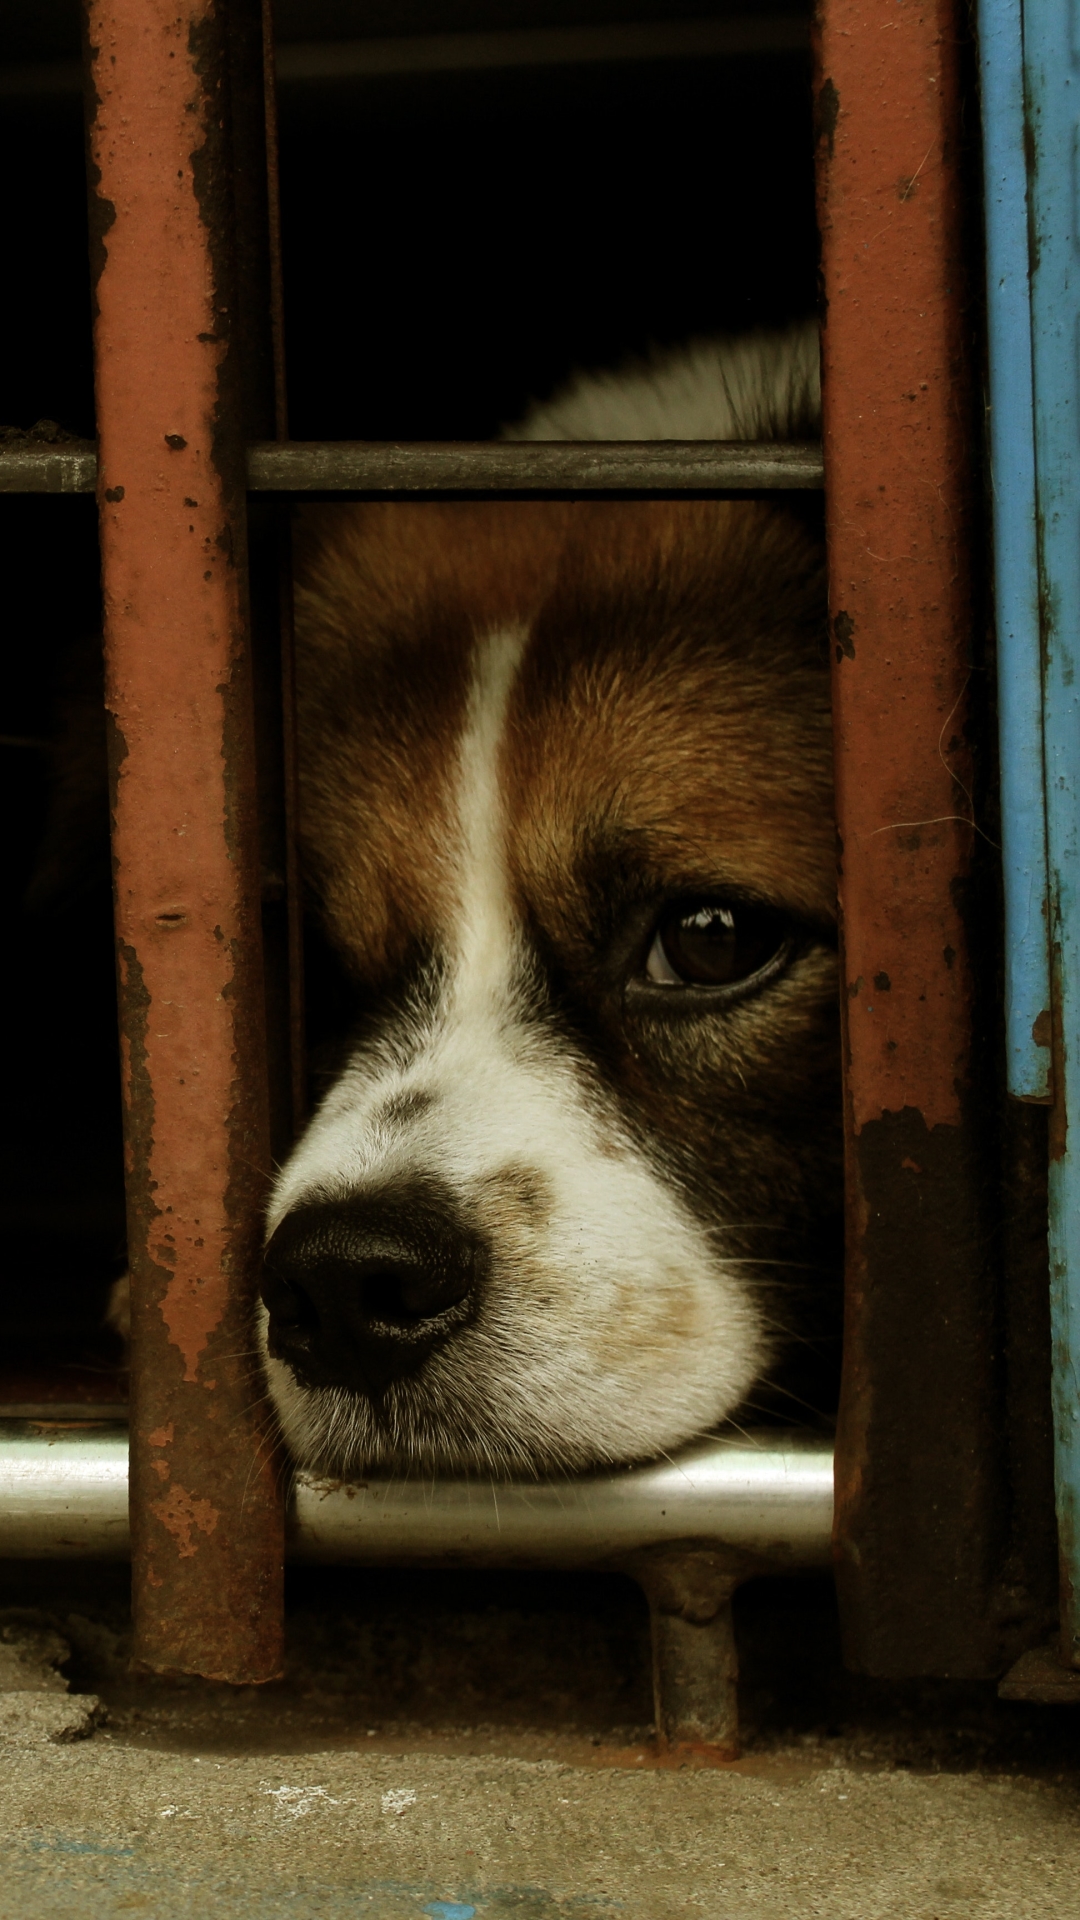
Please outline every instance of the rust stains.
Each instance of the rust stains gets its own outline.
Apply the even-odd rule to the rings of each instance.
[[[943,122],[956,84],[956,8],[946,0],[921,10],[863,0],[830,0],[822,22],[835,111],[822,131],[821,219],[829,311],[823,334],[825,460],[830,531],[838,822],[846,854],[840,887],[848,977],[889,975],[891,1050],[854,998],[849,1010],[850,1102],[855,1130],[887,1113],[916,1108],[929,1126],[957,1123],[968,1073],[970,970],[955,882],[969,872],[973,840],[965,719],[969,670],[970,582],[969,413],[963,318],[958,292],[963,244],[956,146]]]
[[[182,1486],[175,1483],[161,1499],[150,1502],[151,1509],[175,1540],[181,1558],[193,1558],[197,1549],[192,1537],[194,1528],[209,1537],[216,1530],[220,1515],[208,1500],[194,1497]]]
[[[836,1554],[847,1657],[858,1670],[879,1675],[993,1673],[998,1653],[991,1605],[997,1496],[992,1272],[979,1185],[989,1155],[979,1149],[972,1091],[972,968],[965,914],[975,839],[967,730],[971,663],[974,404],[967,355],[973,328],[965,312],[965,231],[979,216],[965,201],[960,70],[967,21],[964,0],[822,0],[819,28],[818,174],[824,292],[824,443],[833,648],[833,703],[842,936],[847,1220],[844,1374],[837,1441]]]
[[[132,1511],[136,1657],[142,1665],[252,1681],[269,1677],[280,1667],[282,1522],[272,1454],[246,1363],[269,1157],[246,575],[242,437],[231,384],[231,196],[222,0],[90,0],[87,31],[94,86],[92,177],[109,215],[100,214],[95,341],[108,710],[113,720],[114,862],[122,1036],[132,1307]]]
[[[815,101],[814,127],[816,140],[826,146],[829,157],[833,155],[835,135],[840,109],[840,99],[835,84],[830,78],[826,78],[817,89]]]
[[[832,619],[832,628],[836,643],[836,658],[838,662],[843,658],[854,659],[855,655],[853,640],[855,629],[854,621],[846,611],[840,609]]]

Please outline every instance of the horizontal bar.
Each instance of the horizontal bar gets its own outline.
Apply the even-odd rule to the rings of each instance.
[[[354,493],[370,495],[426,494],[632,492],[729,492],[821,489],[822,455],[816,443],[648,442],[389,443],[377,442],[296,442],[255,444],[248,449],[248,488],[257,493]],[[67,446],[29,446],[0,450],[0,493],[74,493],[95,491],[97,459],[91,442]]]
[[[832,1516],[832,1454],[830,1442],[798,1432],[764,1428],[731,1438],[713,1438],[661,1463],[539,1483],[394,1478],[348,1484],[297,1474],[288,1523],[288,1552],[293,1559],[332,1563],[580,1567],[611,1562],[651,1548],[690,1540],[734,1548],[785,1569],[829,1565]],[[125,1558],[129,1552],[126,1430],[116,1426],[94,1431],[51,1431],[10,1425],[0,1428],[0,1558]]]
[[[822,486],[821,454],[816,445],[731,442],[653,442],[295,443],[255,445],[248,452],[248,483],[251,491],[397,493],[641,491],[661,490],[684,491],[804,489]]]
[[[794,1432],[762,1430],[731,1438],[712,1438],[660,1463],[549,1482],[370,1480],[361,1488],[299,1476],[290,1530],[293,1553],[308,1560],[579,1565],[690,1539],[723,1544],[791,1567],[829,1564],[832,1515],[832,1444]]]
[[[31,1421],[39,1425],[103,1423],[128,1426],[129,1410],[128,1401],[102,1396],[100,1400],[48,1400],[43,1397],[28,1397],[21,1401],[4,1399],[0,1407],[0,1437],[5,1431],[6,1423],[14,1421]]]
[[[0,448],[0,493],[27,494],[73,494],[94,492],[97,478],[97,453],[92,441],[58,446],[34,444]]]
[[[275,65],[280,87],[344,79],[367,79],[431,73],[493,71],[515,68],[704,58],[803,51],[809,46],[809,19],[804,11],[738,13],[725,18],[617,23],[588,27],[507,29],[494,31],[383,36],[375,38],[278,43]],[[0,65],[0,99],[81,93],[82,73],[78,60],[54,60]]]
[[[128,1509],[128,1435],[126,1427],[56,1430],[5,1423],[0,1430],[0,1557],[16,1559],[90,1557],[108,1559],[126,1559],[130,1552]]]
[[[689,59],[808,50],[810,20],[805,12],[741,13],[726,18],[631,22],[581,27],[528,28],[410,35],[337,41],[278,43],[275,57],[279,85],[386,76],[651,60]]]

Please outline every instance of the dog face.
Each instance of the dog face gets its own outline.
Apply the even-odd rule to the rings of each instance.
[[[836,1205],[837,1161],[833,831],[822,564],[818,542],[782,506],[716,502],[345,506],[310,518],[297,595],[303,858],[328,931],[356,985],[358,1016],[344,1066],[278,1181],[270,1210],[263,1319],[270,1387],[294,1457],[325,1472],[412,1463],[434,1470],[544,1471],[651,1456],[713,1426],[739,1406],[772,1360],[787,1316],[780,1279]]]

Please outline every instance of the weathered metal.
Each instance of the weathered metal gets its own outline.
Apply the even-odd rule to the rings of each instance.
[[[699,1544],[648,1555],[624,1568],[640,1583],[649,1601],[653,1663],[654,1716],[659,1746],[669,1752],[735,1758],[739,1754],[738,1659],[732,1605],[735,1588],[756,1569],[740,1563],[738,1557]]]
[[[248,454],[248,482],[250,489],[291,493],[350,491],[391,495],[399,493],[524,492],[792,490],[817,489],[822,485],[821,450],[813,444],[623,442],[578,444],[562,442],[494,443],[295,443],[251,447]]]
[[[1042,673],[1036,507],[1033,374],[1029,264],[1029,202],[1026,179],[1022,0],[980,0],[978,19],[985,185],[987,328],[1001,802],[1000,810],[1004,904],[1004,983],[1008,1091],[1023,1100],[1046,1101],[1051,1097],[1051,1020],[1050,941],[1043,750]]]
[[[1024,46],[1032,233],[1032,299],[1037,493],[1044,680],[1043,708],[1053,981],[1054,1105],[1050,1118],[1049,1223],[1055,1470],[1060,1557],[1061,1649],[1064,1661],[1080,1669],[1080,1153],[1076,1138],[1080,1093],[1080,692],[1080,476],[1077,453],[1080,424],[1080,370],[1077,359],[1080,318],[1080,236],[1077,223],[1076,156],[1080,149],[1080,23],[1071,0],[1042,0],[1024,7]]]
[[[136,1660],[147,1667],[247,1682],[271,1678],[281,1662],[283,1522],[275,1465],[252,1363],[252,1311],[269,1156],[244,500],[243,380],[238,362],[225,0],[88,0],[88,31],[100,514],[114,798],[114,859],[132,1293],[131,1511]]]
[[[827,0],[820,17],[816,102],[824,287],[824,430],[840,867],[846,1103],[847,1277],[844,1368],[837,1449],[836,1563],[848,1662],[866,1673],[971,1675],[1001,1670],[991,1594],[1004,1516],[998,1481],[992,1279],[972,1076],[973,987],[968,912],[975,834],[966,733],[972,639],[972,476],[977,427],[969,381],[961,81],[966,15],[962,0],[932,0],[917,9],[892,0]]]
[[[251,446],[246,457],[248,491],[287,494],[353,492],[375,495],[478,492],[697,491],[816,490],[824,484],[821,451],[815,445],[759,443],[617,443],[429,444],[283,442]],[[57,448],[0,450],[0,492],[55,492],[94,491],[97,461],[92,447]]]
[[[0,448],[0,493],[28,494],[33,493],[94,493],[97,480],[97,452],[93,442],[82,442],[74,445],[52,446],[23,445]]]

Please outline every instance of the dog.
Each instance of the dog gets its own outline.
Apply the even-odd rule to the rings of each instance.
[[[338,1066],[309,1126],[277,1178],[269,1208],[259,1335],[270,1393],[293,1460],[325,1475],[377,1469],[543,1475],[655,1457],[792,1388],[791,1356],[830,1343],[840,1174],[835,868],[823,543],[814,508],[777,498],[342,504],[302,510],[297,531],[296,626],[302,867],[325,932],[350,980],[354,1015]],[[581,377],[506,433],[514,439],[805,438],[818,427],[817,332],[805,328],[695,346],[612,374]]]

